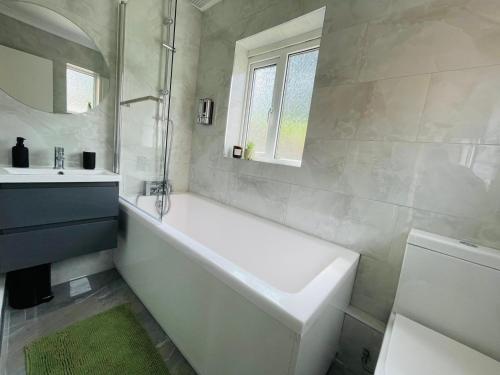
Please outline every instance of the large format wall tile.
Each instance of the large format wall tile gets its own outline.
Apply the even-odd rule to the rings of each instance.
[[[366,83],[360,84],[341,85],[337,86],[331,85],[322,86],[319,82],[315,88],[312,101],[307,134],[307,139],[350,139],[354,138],[361,119],[369,101],[370,93],[370,85]]]
[[[201,167],[203,168],[192,168],[191,173],[190,185],[189,187],[190,191],[207,197],[222,202],[227,202],[227,194],[230,177],[230,173],[211,168]]]
[[[459,0],[466,5],[466,9],[471,12],[485,18],[487,20],[493,22],[500,22],[500,8],[497,0]],[[446,0],[449,1],[454,1],[452,0]]]
[[[393,302],[399,276],[399,269],[391,267],[387,262],[380,261],[367,256],[361,257],[351,301],[352,305],[370,314],[374,317],[382,321],[387,321]]]
[[[291,186],[287,184],[254,177],[245,175],[235,175],[230,178],[228,193],[228,203],[234,206],[256,214],[260,216],[266,217],[278,222],[285,222],[286,208],[290,194]]]
[[[343,218],[347,215],[352,198],[346,195],[337,193],[332,193],[324,190],[312,189],[293,185],[287,209],[286,224],[290,226],[315,235],[327,240],[334,241],[337,230]]]
[[[500,36],[500,23],[493,21],[469,11],[461,7],[445,7],[433,8],[423,7],[415,11],[399,16],[372,23],[368,26],[366,47],[363,57],[363,64],[360,75],[360,81],[370,81],[386,78],[491,65],[500,63],[500,45],[497,40]]]
[[[412,190],[415,164],[417,160],[419,145],[414,143],[396,142],[352,142],[344,171],[339,186],[340,191],[365,198],[398,204],[409,205],[412,199]]]
[[[237,22],[232,25],[229,34],[237,36],[237,40],[251,36],[280,24],[287,22],[304,14],[299,0],[285,2],[282,0],[272,0],[267,8],[265,7],[260,11],[252,16],[245,18],[243,22]]]
[[[488,220],[480,222],[479,227],[478,233],[476,238],[476,242],[481,245],[490,247],[500,249],[500,230],[499,232],[500,224],[500,215],[498,215],[491,220]]]
[[[322,87],[346,83],[357,82],[361,60],[361,55],[363,48],[363,41],[365,37],[367,26],[363,24],[336,31],[328,32],[324,32],[322,37],[316,79],[316,87]]]
[[[421,144],[415,175],[414,200],[414,207],[436,212],[463,217],[476,218],[485,218],[493,216],[498,206],[498,198],[500,194],[496,182],[500,173],[500,165],[498,161],[498,146],[482,146],[451,144]]]
[[[396,205],[386,203],[382,202],[354,197],[351,201],[345,216],[340,219],[340,223],[335,232],[334,238],[334,242],[365,255],[387,263],[391,246],[392,235],[396,224],[398,212]]]
[[[286,221],[287,225],[318,236],[360,253],[386,262],[390,254],[392,236],[398,215],[398,209],[395,205],[354,197],[339,193],[330,192],[323,190],[306,188],[299,186],[293,186],[289,200]]]
[[[336,190],[340,178],[344,170],[350,144],[349,141],[322,139],[307,139],[305,145],[303,158],[301,168],[297,171],[292,169],[288,172],[294,172],[296,179],[289,179],[288,182],[318,188],[332,190]]]
[[[318,138],[372,140],[396,140],[415,141],[418,133],[422,112],[427,94],[430,78],[429,74],[409,77],[388,79],[374,82],[322,87],[321,85],[317,86],[312,105],[308,133],[308,138]]]
[[[500,90],[500,65],[491,67],[447,72],[433,74],[418,139],[423,141],[440,142],[489,143],[500,143]]]
[[[279,165],[268,163],[264,163],[253,161],[233,161],[232,171],[262,177],[271,180],[307,187],[311,187],[329,190],[335,190],[344,167],[349,145],[349,141],[324,139],[308,139],[306,143],[301,167]],[[226,162],[232,159],[224,158]],[[223,168],[224,164],[220,163]]]
[[[485,198],[489,203],[489,215],[480,217],[484,220],[489,219],[500,219],[500,146],[483,146],[479,145],[474,147],[471,164],[471,169],[475,176],[481,180],[486,191]],[[500,228],[498,232],[500,233]]]
[[[376,19],[389,15],[390,13],[393,0],[331,0],[328,4],[328,9],[327,24],[328,30],[338,30],[358,24],[364,23]]]
[[[370,84],[370,93],[369,98],[360,120],[356,135],[356,139],[361,140],[394,140],[415,141],[418,131],[421,116],[428,89],[430,76],[428,75],[400,78],[396,78],[378,81]]]
[[[234,24],[239,22],[245,18],[257,18],[256,14],[280,2],[280,0],[234,0],[230,1],[223,1],[217,4],[206,11],[203,21],[203,29],[206,34],[210,34],[230,27]]]

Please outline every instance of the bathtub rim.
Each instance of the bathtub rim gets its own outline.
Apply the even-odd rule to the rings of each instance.
[[[193,260],[223,283],[298,334],[302,336],[320,315],[324,305],[331,302],[329,297],[344,286],[344,282],[356,271],[359,260],[359,254],[353,251],[332,243],[328,242],[339,254],[330,265],[326,267],[311,280],[303,289],[296,293],[291,293],[280,290],[255,276],[251,273],[220,255],[215,251],[195,240],[169,224],[161,222],[120,196],[120,209],[149,225],[152,231],[159,235],[162,239]],[[255,218],[274,224],[279,224],[199,195],[188,192],[175,194],[193,196]],[[317,240],[319,238],[297,231]],[[283,226],[289,230],[296,231],[295,229]],[[338,306],[340,310],[347,306]]]

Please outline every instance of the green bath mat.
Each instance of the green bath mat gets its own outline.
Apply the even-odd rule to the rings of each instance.
[[[59,332],[36,341],[25,348],[27,375],[33,375],[129,375],[170,375],[162,360],[146,333],[137,321],[127,305],[122,305],[75,324]]]

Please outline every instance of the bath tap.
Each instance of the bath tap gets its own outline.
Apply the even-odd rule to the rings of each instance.
[[[62,147],[55,147],[54,150],[54,169],[64,169],[64,148]]]

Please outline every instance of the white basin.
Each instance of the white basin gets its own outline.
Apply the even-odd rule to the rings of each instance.
[[[121,176],[106,170],[100,169],[91,170],[81,169],[63,169],[41,168],[13,168],[7,167],[5,168],[0,168],[0,183],[32,183],[55,182],[118,182],[121,180]]]

